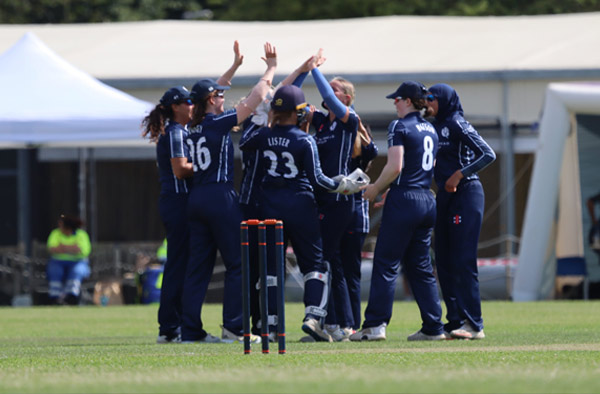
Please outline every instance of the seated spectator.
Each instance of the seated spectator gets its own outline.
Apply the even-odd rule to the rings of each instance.
[[[159,247],[157,250],[156,255],[157,259],[160,263],[164,265],[166,263],[167,259],[167,238],[165,238],[163,242]]]
[[[47,243],[47,247],[50,254],[50,259],[47,266],[47,277],[49,284],[49,298],[51,304],[60,304],[64,302],[69,305],[78,305],[81,294],[81,281],[91,275],[88,260],[91,250],[91,246],[88,234],[80,228],[83,223],[79,218],[73,216],[61,215],[58,221],[58,227],[50,233]]]

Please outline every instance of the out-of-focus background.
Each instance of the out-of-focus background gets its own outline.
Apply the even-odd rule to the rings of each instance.
[[[153,145],[140,137],[139,122],[170,86],[183,84],[189,87],[200,77],[217,77],[231,65],[233,40],[238,40],[245,59],[226,97],[229,106],[249,91],[265,69],[260,58],[264,41],[273,42],[279,54],[276,83],[322,47],[328,60],[321,68],[326,77],[343,76],[354,83],[357,93],[355,107],[364,122],[371,127],[380,152],[369,173],[376,177],[385,162],[387,124],[395,118],[394,107],[384,98],[404,80],[418,80],[429,86],[442,81],[457,88],[466,116],[495,151],[499,159],[480,173],[486,196],[486,207],[479,248],[482,297],[490,299],[511,299],[517,267],[527,262],[519,261],[524,227],[535,228],[537,219],[525,223],[527,209],[544,206],[537,214],[541,224],[550,216],[552,225],[540,224],[539,236],[547,241],[540,259],[545,267],[543,284],[534,290],[542,298],[599,298],[600,257],[589,247],[587,237],[591,224],[585,200],[600,192],[600,117],[591,111],[568,111],[575,121],[568,134],[577,136],[569,153],[555,152],[557,162],[564,157],[576,164],[578,191],[560,185],[539,201],[528,201],[536,156],[549,142],[541,137],[540,126],[549,83],[579,83],[583,86],[598,86],[600,74],[600,1],[419,1],[352,0],[319,2],[248,0],[243,1],[91,0],[3,0],[0,4],[0,290],[0,304],[42,304],[47,290],[45,280],[46,240],[60,213],[74,213],[84,219],[93,244],[91,259],[92,275],[87,284],[89,303],[98,286],[117,284],[123,296],[114,302],[138,302],[142,276],[157,262],[155,252],[165,235],[157,208],[159,186]],[[572,232],[575,255],[565,256],[555,250],[560,227],[560,212],[578,218],[579,232]],[[372,231],[365,245],[363,288],[368,288],[369,266],[380,214],[372,210]],[[577,259],[586,268],[555,276],[557,261],[564,257]],[[303,86],[309,102],[318,106],[321,100],[310,77]],[[565,207],[560,187],[576,197]],[[215,300],[219,297],[219,266],[213,284]],[[398,298],[411,297],[399,282]],[[295,294],[294,280],[288,280],[290,298]],[[288,268],[293,279],[294,262],[291,254]],[[242,170],[238,156],[236,172],[237,183]]]

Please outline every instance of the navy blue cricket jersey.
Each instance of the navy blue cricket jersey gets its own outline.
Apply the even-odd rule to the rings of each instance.
[[[234,108],[226,111],[219,115],[208,113],[202,123],[191,129],[186,141],[190,151],[194,167],[194,172],[193,181],[194,185],[214,183],[232,183],[234,174],[234,149],[230,134],[231,129],[237,125],[237,112]]]
[[[262,181],[263,186],[271,184],[276,186],[293,188],[299,190],[313,191],[312,185],[317,185],[324,190],[334,190],[337,186],[336,182],[324,175],[321,167],[316,144],[313,137],[294,126],[275,126],[271,128],[264,127],[249,133],[245,133],[240,141],[240,149],[245,151],[250,150],[259,150],[261,154],[259,159],[264,170]]]
[[[404,188],[417,188],[430,189],[436,155],[438,148],[438,138],[435,129],[432,124],[423,119],[418,112],[411,112],[403,118],[392,121],[388,128],[388,147],[397,146],[404,146],[404,151],[403,168],[401,174],[392,182],[391,187],[396,186]]]
[[[185,140],[189,134],[188,129],[175,121],[169,121],[165,128],[165,133],[159,136],[156,147],[157,157],[157,163],[159,171],[159,179],[161,186],[161,194],[170,193],[181,193],[188,194],[191,186],[189,179],[179,179],[173,174],[170,158],[186,158],[190,159],[189,147],[185,144]]]
[[[258,154],[260,153],[256,150],[244,150],[242,153],[242,167],[243,173],[239,195],[241,204],[247,205],[256,204],[257,191],[260,185],[263,175],[263,167],[259,165]],[[260,126],[252,122],[249,118],[244,124],[244,132],[243,130],[242,138],[260,128]]]
[[[333,177],[340,174],[347,175],[350,173],[350,162],[355,139],[357,134],[359,119],[353,109],[349,108],[350,113],[346,124],[337,118],[330,122],[329,115],[319,111],[313,112],[312,124],[316,131],[315,138],[318,149],[322,167],[323,173],[329,177]],[[347,201],[353,198],[352,196],[347,196],[340,194],[330,194],[321,189],[316,190],[319,200],[326,200]]]
[[[438,189],[443,190],[447,180],[456,170],[460,170],[464,176],[461,183],[479,178],[477,172],[484,168],[495,160],[495,153],[481,137],[470,123],[463,118],[463,111],[459,97],[451,87],[443,84],[433,85],[431,89],[438,101],[440,109],[433,124],[437,131],[439,139],[439,149],[434,176]]]

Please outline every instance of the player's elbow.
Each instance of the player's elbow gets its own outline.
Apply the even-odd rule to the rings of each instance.
[[[190,169],[189,169],[182,167],[176,167],[178,168],[173,168],[173,173],[176,177],[176,178],[181,180],[186,178],[190,176]]]

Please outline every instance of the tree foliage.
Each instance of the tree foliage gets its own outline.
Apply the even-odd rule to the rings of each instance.
[[[1,0],[0,5],[0,23],[8,24],[25,23],[84,23],[165,19],[213,18],[217,20],[262,20],[266,21],[291,20],[330,19],[391,15],[448,15],[452,16],[521,15],[551,14],[600,11],[600,0],[504,0],[500,1],[484,0],[391,0],[337,0],[317,1],[295,0],[84,0]]]

